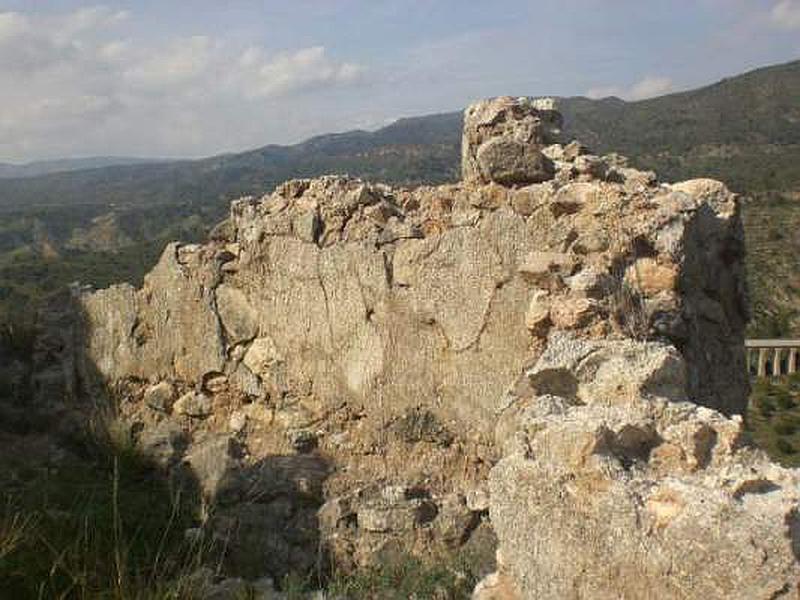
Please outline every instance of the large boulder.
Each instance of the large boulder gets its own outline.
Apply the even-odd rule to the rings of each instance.
[[[471,105],[466,111],[462,144],[462,177],[465,182],[480,183],[495,182],[504,185],[525,185],[544,181],[553,178],[555,171],[553,163],[542,151],[545,146],[557,142],[563,120],[552,99],[533,100],[526,98],[501,97]]]
[[[539,150],[529,144],[510,138],[493,138],[480,146],[477,152],[477,160],[481,176],[487,182],[494,182],[504,185],[525,185],[542,182],[553,178],[555,170],[552,162]]]
[[[800,541],[798,511],[800,477],[796,472],[772,465],[760,453],[741,447],[741,420],[729,420],[713,411],[690,404],[652,401],[632,407],[574,406],[520,422],[516,449],[493,469],[491,476],[491,518],[499,539],[504,572],[508,573],[524,600],[615,598],[704,599],[759,599],[795,597],[800,583],[800,567],[796,554]]]

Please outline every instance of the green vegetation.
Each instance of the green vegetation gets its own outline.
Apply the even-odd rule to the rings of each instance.
[[[800,467],[800,373],[791,376],[775,379],[761,379],[754,382],[749,409],[746,422],[748,431],[756,445],[768,452],[773,459],[786,466]]]
[[[207,544],[185,542],[183,532],[193,521],[197,503],[189,490],[167,480],[133,448],[130,431],[113,418],[99,418],[89,434],[72,437],[69,441],[70,457],[52,463],[37,445],[35,437],[26,438],[26,452],[4,454],[2,458],[3,505],[0,509],[0,577],[4,597],[24,600],[28,598],[141,600],[150,599],[191,599],[197,583],[190,575],[210,556]]]
[[[749,337],[766,338],[781,337],[800,334],[800,271],[798,259],[800,255],[800,196],[772,192],[752,195],[743,205],[743,216],[748,255],[747,260],[748,279],[753,316],[748,332]]]

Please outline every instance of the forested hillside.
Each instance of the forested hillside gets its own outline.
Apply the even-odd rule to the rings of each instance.
[[[285,179],[334,172],[398,184],[438,183],[458,178],[462,113],[456,112],[404,119],[375,132],[356,131],[320,136],[293,146],[266,146],[257,150],[190,161],[121,165],[0,180],[0,319],[20,320],[30,316],[36,299],[74,279],[102,286],[117,280],[138,280],[168,239],[197,240],[225,214],[229,200],[245,194],[262,194]],[[750,197],[744,204],[751,251],[751,280],[756,316],[754,332],[777,334],[799,328],[800,288],[796,258],[800,242],[787,225],[800,220],[800,168],[800,61],[753,71],[697,90],[636,102],[610,99],[565,98],[560,101],[566,124],[564,139],[579,139],[601,153],[615,151],[630,156],[636,166],[655,169],[663,180],[678,180],[696,176],[712,176],[726,181],[731,188]]]

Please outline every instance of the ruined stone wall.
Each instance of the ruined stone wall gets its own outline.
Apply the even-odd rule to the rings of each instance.
[[[235,201],[229,219],[208,245],[170,245],[140,291],[124,285],[81,296],[87,319],[86,357],[109,381],[130,377],[198,382],[221,373],[251,396],[312,396],[327,402],[347,398],[371,406],[379,395],[386,406],[400,409],[424,402],[465,428],[490,432],[504,391],[537,357],[549,327],[579,331],[589,337],[625,336],[656,337],[672,341],[688,357],[688,394],[698,402],[736,414],[745,406],[746,384],[741,345],[746,313],[743,285],[741,232],[735,198],[721,184],[700,181],[668,186],[613,159],[594,158],[579,147],[548,146],[558,112],[536,108],[541,104],[504,99],[470,108],[466,119],[464,184],[403,191],[338,177],[288,182],[268,197]],[[520,166],[534,162],[549,165],[535,177],[506,164],[501,175],[491,169],[515,153],[503,144],[525,147]]]
[[[793,556],[793,473],[770,466],[760,454],[744,449],[740,423],[748,392],[743,343],[747,309],[738,200],[721,183],[706,179],[666,185],[616,155],[597,157],[579,143],[555,144],[562,121],[552,101],[500,98],[469,107],[465,115],[462,183],[407,190],[337,176],[288,181],[266,197],[239,199],[205,245],[170,244],[140,290],[125,284],[94,292],[76,290],[77,320],[58,360],[44,361],[38,377],[52,394],[52,383],[65,374],[73,391],[94,383],[127,385],[122,411],[141,431],[137,442],[169,469],[182,464],[195,474],[208,501],[218,505],[209,528],[227,535],[237,571],[255,575],[265,568],[274,574],[310,566],[309,549],[323,547],[339,562],[364,565],[400,548],[423,553],[438,545],[490,544],[489,516],[500,540],[500,570],[482,585],[483,598],[510,591],[525,598],[603,598],[635,577],[628,598],[656,588],[665,598],[738,597],[770,578],[791,588],[799,576]],[[703,538],[719,534],[725,513],[737,516],[724,526],[725,535],[742,543],[748,538],[769,557],[760,580],[752,557],[722,585],[736,550],[701,547]],[[673,574],[682,552],[693,555],[682,576]],[[685,591],[696,584],[704,596]]]

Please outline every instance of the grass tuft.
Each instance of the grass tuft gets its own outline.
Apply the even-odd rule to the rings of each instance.
[[[139,600],[190,600],[201,597],[203,581],[194,576],[200,568],[214,560],[211,544],[203,541],[196,542],[185,540],[184,531],[196,522],[197,500],[170,480],[136,450],[130,431],[112,412],[98,413],[90,420],[88,432],[73,444],[81,450],[79,458],[55,465],[36,465],[23,486],[2,486],[15,492],[8,494],[0,516],[0,579],[5,597],[18,599]]]

